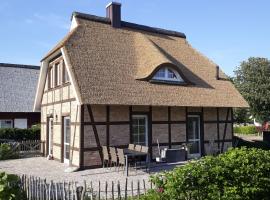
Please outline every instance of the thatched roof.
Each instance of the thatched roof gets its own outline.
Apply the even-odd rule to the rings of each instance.
[[[75,13],[78,25],[57,48],[64,47],[67,53],[79,90],[82,99],[82,103],[89,104],[137,105],[181,106],[226,107],[248,107],[248,105],[229,80],[216,80],[216,64],[212,62],[189,45],[184,34],[176,32],[136,25],[122,21],[122,28],[112,28],[108,20],[101,18],[92,18],[85,14]],[[150,83],[149,80],[158,68],[166,64],[175,66],[188,83],[187,85],[180,85],[160,84]]]
[[[37,83],[38,82],[39,68],[38,66],[13,64],[1,63],[0,64],[0,112],[32,112],[33,105],[34,103],[34,99]]]

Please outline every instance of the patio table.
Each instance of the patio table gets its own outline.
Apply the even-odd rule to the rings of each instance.
[[[148,156],[148,153],[135,151],[136,150],[124,149],[125,161],[125,173],[127,177],[129,173],[128,160],[129,158],[140,157]]]

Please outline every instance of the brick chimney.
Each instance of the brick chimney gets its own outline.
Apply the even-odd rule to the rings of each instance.
[[[113,2],[109,3],[106,7],[106,17],[109,18],[110,18],[112,27],[116,28],[120,28],[121,26],[121,3],[116,2]]]

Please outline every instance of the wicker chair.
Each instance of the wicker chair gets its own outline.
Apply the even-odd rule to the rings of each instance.
[[[135,147],[135,151],[137,151],[141,152],[142,146],[140,145],[136,145]]]
[[[141,152],[146,153],[150,152],[149,151],[149,147],[147,146],[142,146],[141,148]]]
[[[129,144],[128,147],[129,150],[135,150],[135,145],[133,144]]]
[[[126,162],[125,164],[125,159],[124,150],[122,149],[117,148],[118,162],[118,172],[121,165],[124,169]]]
[[[110,158],[107,146],[102,146],[103,161],[103,168],[105,167],[109,167],[108,166],[110,162]]]
[[[142,152],[147,154],[147,155],[140,158],[140,166],[143,165],[146,169],[147,172],[147,168],[148,170],[149,168],[148,164],[149,166],[149,147],[147,146],[142,146],[141,151]]]
[[[111,166],[112,166],[116,167],[118,162],[117,155],[115,147],[109,147],[110,151],[111,159]]]

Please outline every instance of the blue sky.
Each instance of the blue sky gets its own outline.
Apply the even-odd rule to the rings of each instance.
[[[122,0],[122,19],[127,21],[184,32],[187,36],[187,40],[198,50],[218,64],[227,74],[232,75],[235,68],[242,61],[251,56],[270,57],[270,1],[266,0],[225,0],[221,1],[213,0],[137,0]],[[103,0],[48,0],[44,1],[34,0],[1,0],[0,5],[0,62],[31,64],[39,65],[40,60],[68,31],[70,24],[70,16],[73,11],[78,11],[101,16],[105,16],[105,6],[111,1]]]

